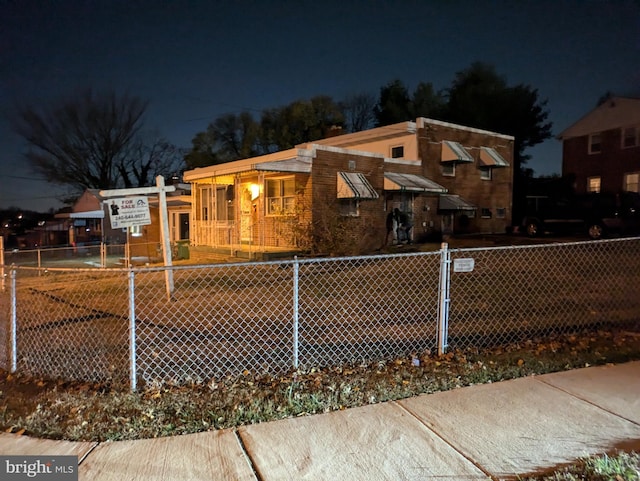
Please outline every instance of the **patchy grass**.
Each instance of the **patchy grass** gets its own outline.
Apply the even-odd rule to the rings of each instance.
[[[54,439],[106,441],[170,436],[232,427],[284,418],[332,411],[478,384],[602,364],[640,360],[640,333],[626,331],[589,331],[574,335],[537,339],[500,348],[451,352],[443,356],[422,355],[412,359],[397,359],[367,364],[294,371],[282,376],[273,376],[245,371],[242,376],[211,380],[205,384],[178,387],[158,386],[132,393],[124,386],[39,379],[18,374],[0,373],[0,426],[4,431]]]
[[[581,459],[577,463],[551,473],[533,477],[519,478],[523,481],[580,481],[584,480],[593,481],[636,481],[640,480],[640,454],[633,452],[631,453],[619,452],[612,455],[604,455]]]

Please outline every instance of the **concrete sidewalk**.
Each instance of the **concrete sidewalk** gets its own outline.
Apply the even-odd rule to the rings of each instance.
[[[640,450],[640,361],[611,366],[595,367],[477,386],[325,414],[277,421],[228,430],[149,440],[96,443],[79,443],[43,440],[9,434],[0,434],[0,454],[77,455],[80,461],[79,480],[235,480],[419,480],[452,479],[461,480],[508,479],[570,463],[581,457],[612,451],[618,448]]]

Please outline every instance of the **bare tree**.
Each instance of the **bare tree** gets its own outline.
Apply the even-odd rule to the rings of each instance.
[[[20,109],[13,129],[27,142],[28,150],[24,156],[35,172],[43,176],[51,182],[68,186],[78,191],[88,188],[110,189],[119,187],[125,184],[120,167],[126,164],[136,141],[148,103],[135,96],[124,95],[119,96],[113,91],[97,94],[87,89],[81,95],[63,100],[48,107],[28,106]]]
[[[348,132],[357,132],[369,129],[375,124],[375,109],[377,102],[376,95],[368,93],[363,93],[348,96],[340,105],[345,119],[345,127]]]
[[[168,177],[183,170],[184,165],[183,152],[158,134],[139,135],[127,150],[127,154],[122,156],[118,161],[117,168],[121,179],[125,188],[149,186],[153,184],[158,174]]]

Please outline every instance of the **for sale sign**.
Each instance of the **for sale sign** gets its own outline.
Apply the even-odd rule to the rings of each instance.
[[[143,225],[147,225],[151,224],[151,219],[147,197],[140,196],[136,197],[116,198],[108,201],[109,213],[112,228],[115,229]]]

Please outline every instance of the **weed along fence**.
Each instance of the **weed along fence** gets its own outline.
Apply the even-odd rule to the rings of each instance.
[[[173,283],[171,297],[167,296],[165,268],[47,268],[0,265],[4,274],[0,300],[0,362],[9,370],[50,377],[128,383],[134,389],[143,385],[199,383],[245,371],[274,373],[290,369],[373,361],[451,349],[496,346],[556,333],[567,333],[600,326],[640,328],[640,238],[496,248],[448,249],[446,244],[437,252],[247,263],[171,267]]]

